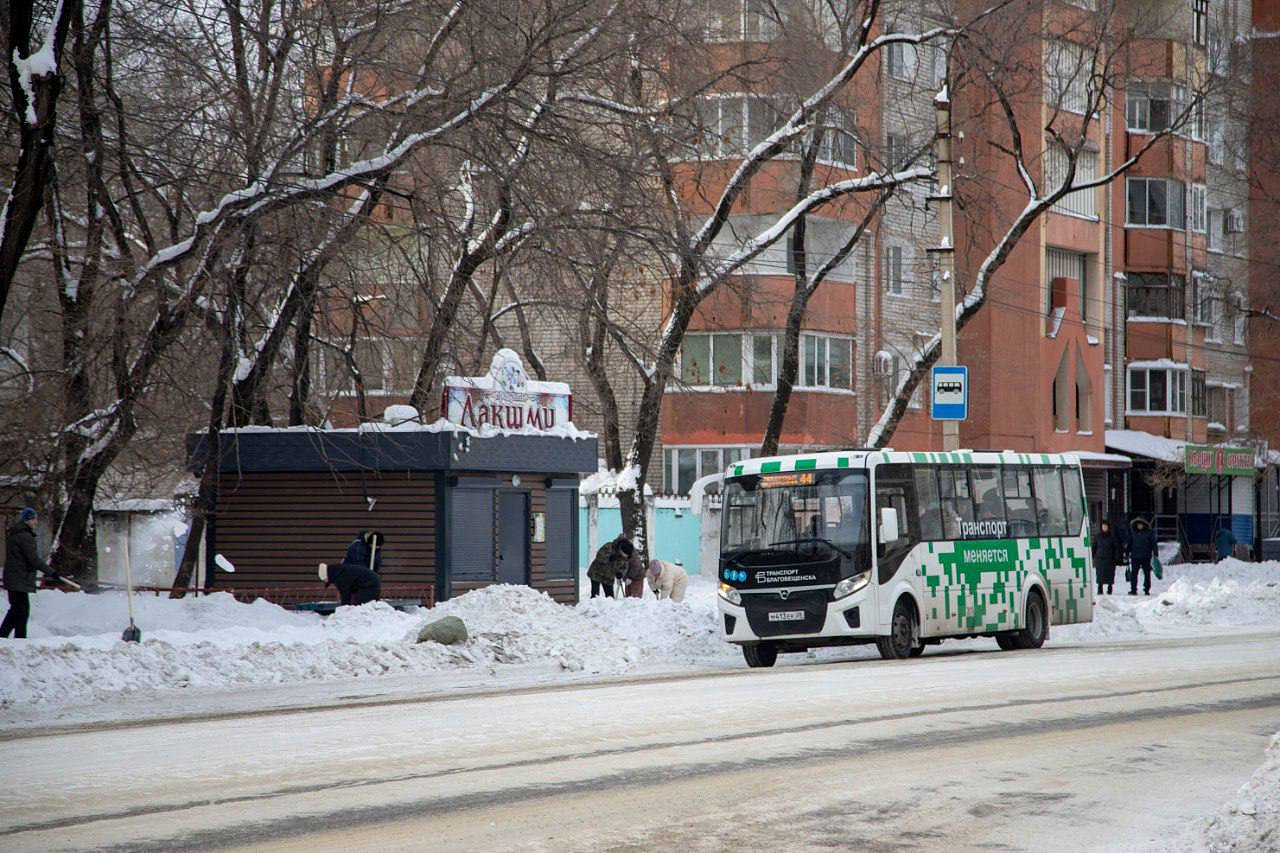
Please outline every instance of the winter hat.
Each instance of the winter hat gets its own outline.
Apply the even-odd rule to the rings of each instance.
[[[321,581],[327,585],[329,581],[328,574],[328,568],[327,564],[322,562],[318,564],[318,575]]]
[[[38,513],[32,507],[23,507],[20,512],[20,521],[25,523],[38,518]]]
[[[663,570],[663,563],[660,559],[655,559],[650,561],[648,568],[648,575],[656,580],[661,574]]]

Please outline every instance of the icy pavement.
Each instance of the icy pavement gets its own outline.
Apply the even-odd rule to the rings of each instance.
[[[6,718],[29,711],[133,697],[149,701],[173,692],[201,693],[243,688],[377,680],[419,690],[478,685],[512,687],[588,677],[626,676],[742,666],[740,652],[719,638],[713,582],[696,576],[682,605],[653,599],[596,599],[565,607],[526,587],[500,586],[475,591],[428,610],[397,611],[383,603],[340,609],[331,617],[288,611],[263,601],[242,605],[225,593],[177,600],[141,595],[134,598],[135,619],[144,634],[141,644],[122,643],[119,634],[128,621],[123,593],[86,594],[43,591],[34,597],[30,641],[0,640],[0,706]],[[1150,597],[1101,596],[1092,624],[1053,627],[1050,644],[1074,644],[1280,628],[1280,563],[1226,562],[1171,566]],[[462,617],[472,637],[454,648],[413,642],[423,623],[447,614]],[[823,649],[817,659],[875,656],[873,647]],[[991,640],[974,640],[965,645],[995,648]],[[781,663],[804,662],[805,656],[783,656]]]

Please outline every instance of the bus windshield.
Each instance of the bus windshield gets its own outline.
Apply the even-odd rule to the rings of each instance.
[[[865,471],[806,471],[745,476],[729,480],[724,489],[721,550],[722,558],[753,562],[785,563],[825,561],[836,557],[860,567],[869,559],[868,481]]]

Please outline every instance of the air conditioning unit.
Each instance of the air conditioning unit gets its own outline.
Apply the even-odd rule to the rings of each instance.
[[[1242,233],[1244,229],[1243,213],[1237,209],[1229,209],[1226,213],[1225,226],[1226,233]]]
[[[874,371],[877,376],[889,376],[893,374],[893,356],[888,352],[881,350],[876,353],[874,361]]]

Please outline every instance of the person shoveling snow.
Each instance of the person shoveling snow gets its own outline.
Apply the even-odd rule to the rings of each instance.
[[[379,576],[372,570],[364,566],[345,563],[331,564],[319,563],[318,574],[322,582],[327,586],[331,583],[338,589],[341,605],[359,605],[378,600],[381,595],[381,582]]]

